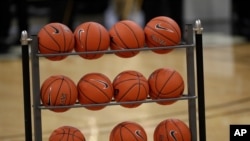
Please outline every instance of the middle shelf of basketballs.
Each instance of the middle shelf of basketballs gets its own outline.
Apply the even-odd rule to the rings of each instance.
[[[155,102],[161,105],[169,105],[174,103],[179,100],[193,99],[197,96],[191,96],[187,94],[183,94],[184,88],[184,81],[180,73],[175,70],[171,68],[163,67],[165,68],[159,68],[152,72],[148,79],[141,73],[137,71],[133,70],[126,70],[121,72],[111,81],[107,76],[102,73],[92,72],[94,73],[88,73],[82,76],[78,82],[76,83],[67,76],[63,75],[52,75],[46,79],[44,81],[41,86],[40,93],[40,98],[42,103],[38,108],[45,109],[49,109],[55,112],[65,112],[71,108],[84,107],[90,110],[100,110],[107,106],[116,105],[120,105],[127,108],[135,108],[139,106],[143,103],[150,103]]]
[[[60,61],[71,55],[78,55],[82,58],[90,60],[99,59],[105,54],[114,54],[123,58],[130,58],[135,56],[141,51],[145,51],[150,50],[158,54],[166,54],[174,50],[172,49],[193,47],[193,44],[187,44],[181,40],[182,34],[179,26],[171,17],[160,16],[154,18],[147,23],[144,29],[132,20],[123,20],[116,23],[108,30],[102,25],[96,22],[85,22],[76,27],[73,33],[66,25],[59,23],[49,23],[41,28],[37,35],[38,43],[38,51],[36,55],[39,57],[44,57],[52,61]],[[147,78],[138,71],[131,70],[127,70],[118,74],[116,78],[112,82],[108,77],[101,73],[90,73],[83,76],[76,85],[69,77],[62,75],[55,75],[48,78],[44,81],[41,87],[40,94],[42,104],[38,107],[42,109],[49,109],[58,112],[63,112],[73,107],[84,107],[91,110],[99,110],[108,105],[122,105],[123,107],[132,108],[136,107],[143,103],[155,102],[162,105],[166,105],[171,104],[178,100],[183,100],[196,98],[196,96],[191,96],[188,94],[183,94],[184,88],[184,82],[182,76],[177,71],[172,68],[163,67],[156,70]]]

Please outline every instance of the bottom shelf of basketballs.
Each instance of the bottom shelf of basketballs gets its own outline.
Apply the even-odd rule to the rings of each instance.
[[[133,70],[126,70],[121,72],[111,81],[108,76],[102,73],[88,73],[82,76],[77,83],[76,83],[67,76],[63,75],[53,75],[49,77],[42,83],[40,93],[41,103],[40,109],[48,109],[54,112],[66,112],[72,108],[83,107],[89,110],[97,111],[112,105],[119,105],[125,108],[135,108],[144,103],[155,102],[161,105],[169,105],[174,103],[179,100],[183,100],[193,98],[193,97],[183,94],[184,88],[184,81],[180,73],[174,69],[169,67],[163,67],[153,71],[147,79],[141,72]],[[172,119],[167,119],[163,121],[155,128],[154,137],[154,141],[160,141],[172,138],[177,140],[181,138],[187,141],[191,140],[191,132],[188,126],[182,121],[174,118]],[[147,141],[147,136],[142,126],[132,121],[125,121],[118,124],[112,131],[110,135],[110,141],[121,140],[140,140]],[[80,138],[77,140],[85,140],[84,134],[79,131],[76,127],[67,126],[63,126],[53,131],[50,137],[50,140],[54,140],[65,137],[72,136],[71,138]]]

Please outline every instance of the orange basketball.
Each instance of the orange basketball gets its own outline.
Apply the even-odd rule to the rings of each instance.
[[[152,72],[148,79],[149,86],[150,90],[149,94],[152,99],[159,99],[176,98],[180,97],[183,93],[184,89],[184,81],[180,73],[173,69],[169,68],[159,68]],[[170,100],[172,101],[156,102],[163,105],[166,105],[171,104],[175,102],[175,100]]]
[[[177,45],[180,43],[181,39],[181,31],[179,26],[177,22],[176,24],[176,21],[169,17],[163,16],[159,16],[152,19],[148,22],[144,28],[145,35],[146,37],[145,41],[148,47],[157,47],[172,46]],[[155,50],[151,50],[156,53],[163,54],[167,53],[173,50],[173,48],[169,49]]]
[[[85,141],[85,137],[83,133],[78,129],[74,127],[70,126],[62,126],[56,129],[50,134],[49,141]]]
[[[191,141],[191,132],[188,126],[182,121],[178,119],[168,119],[161,121],[156,127],[154,131],[154,141]]]
[[[103,104],[108,103],[112,100],[113,96],[113,88],[112,83],[109,78],[105,75],[100,73],[89,73],[85,75],[79,80],[79,81],[77,85],[78,92],[79,94],[78,99],[81,104]],[[100,106],[88,106],[84,107],[90,110],[99,110],[104,108],[105,106],[106,105],[102,105]]]
[[[109,33],[106,28],[102,25],[96,22],[86,22],[77,26],[74,32],[75,42],[76,40],[75,51],[77,52],[81,52],[100,51],[104,51],[108,49],[110,44],[110,38]],[[103,57],[103,53],[90,53],[88,54],[80,54],[81,57],[87,59],[96,59],[101,57],[102,55]]]
[[[41,28],[37,35],[38,39],[38,48],[41,54],[51,54],[68,53],[72,52],[74,48],[75,43],[74,36],[71,30],[65,25],[61,23],[51,23],[47,24]],[[58,56],[54,55],[56,56],[46,56],[49,60],[56,61],[62,60],[63,59],[67,57],[67,55],[62,55]]]
[[[113,81],[114,93],[114,97],[115,101],[120,102],[130,102],[135,101],[133,102],[145,100],[147,98],[149,91],[149,86],[146,78],[139,72],[132,70],[128,70],[120,73],[115,77]],[[137,103],[129,104],[125,103],[127,104],[121,104],[121,106],[129,108],[133,108],[137,107],[142,104],[141,103]]]
[[[135,49],[144,47],[145,41],[145,37],[144,32],[142,27],[135,22],[130,20],[122,20],[113,25],[109,31],[111,37],[111,41],[110,46],[112,50],[116,50]],[[116,52],[115,54],[120,57],[127,58],[132,57],[138,54],[140,52],[138,51],[130,51],[128,52]]]
[[[109,141],[147,141],[147,135],[143,127],[139,124],[134,122],[129,121],[125,121],[116,125],[112,130],[110,134]]]
[[[75,84],[69,77],[61,75],[54,75],[52,76],[51,76],[44,81],[41,87],[40,94],[40,98],[44,106],[66,106],[75,104],[76,101],[78,96],[77,88]],[[70,109],[68,108],[59,108],[61,107],[57,108],[49,109],[55,112],[64,112]]]

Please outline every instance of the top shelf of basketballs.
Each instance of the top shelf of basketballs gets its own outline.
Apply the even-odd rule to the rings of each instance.
[[[85,22],[77,26],[73,32],[65,25],[61,23],[50,23],[41,28],[37,35],[38,39],[38,56],[43,56],[50,60],[55,61],[59,61],[65,59],[69,55],[78,55],[85,59],[97,59],[105,54],[109,54],[113,53],[118,56],[124,58],[129,58],[135,56],[142,50],[151,50],[156,53],[161,54],[165,54],[170,52],[175,48],[181,48],[189,46],[184,44],[181,45],[181,31],[179,26],[172,18],[164,16],[160,16],[152,19],[147,23],[144,29],[139,25],[135,22],[130,20],[124,20],[120,21],[115,24],[108,30],[102,25],[96,22],[91,21],[89,22]]]

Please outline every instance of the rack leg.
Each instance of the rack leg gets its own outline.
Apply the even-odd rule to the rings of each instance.
[[[196,95],[195,90],[195,72],[194,61],[195,63],[194,56],[194,47],[190,47],[186,48],[186,53],[187,75],[187,82],[188,86],[187,87],[189,96],[194,96]],[[196,109],[196,99],[190,99],[188,102],[189,121],[190,130],[191,130],[192,141],[197,141],[197,126]],[[184,38],[186,43],[189,44],[193,44],[193,33],[192,24],[187,24],[185,27],[185,31]]]
[[[25,31],[24,30],[21,34],[21,39],[20,39],[22,47],[22,65],[23,83],[23,90],[24,108],[24,116],[25,134],[25,140],[28,141],[32,141],[32,127],[31,112],[30,87],[30,73],[29,68],[30,70],[29,61],[29,46],[27,32]]]
[[[194,31],[195,29],[196,47],[196,61],[197,67],[197,85],[198,99],[198,103],[199,121],[200,141],[206,141],[206,128],[205,111],[205,104],[204,87],[204,78],[203,61],[203,50],[202,39],[202,35],[203,27],[202,29],[200,20],[196,20],[195,26]]]
[[[34,141],[42,141],[42,126],[41,113],[41,109],[37,108],[40,106],[40,77],[39,64],[39,60],[37,55],[38,51],[38,43],[37,36],[33,35],[35,36],[32,36],[32,41],[33,39],[31,46],[31,52],[32,62],[31,60],[32,68],[32,73],[33,91],[33,108],[34,130]]]

